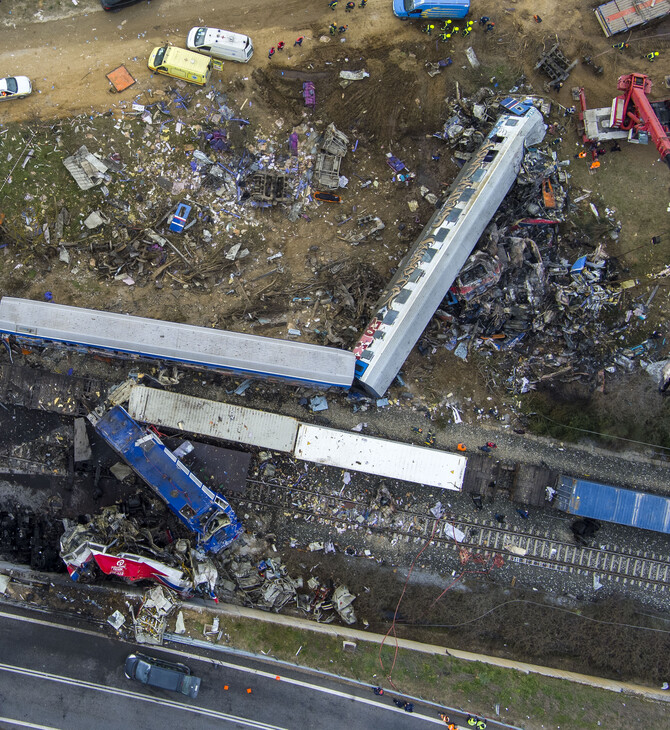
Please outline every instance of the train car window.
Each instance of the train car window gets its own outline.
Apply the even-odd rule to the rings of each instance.
[[[449,229],[445,226],[444,226],[439,229],[435,235],[435,241],[441,243],[445,241],[449,233]]]

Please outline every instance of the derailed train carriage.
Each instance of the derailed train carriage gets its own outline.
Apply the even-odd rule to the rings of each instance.
[[[532,106],[523,116],[503,115],[454,181],[447,199],[429,220],[382,294],[376,306],[376,313],[353,350],[356,357],[356,383],[372,396],[381,397],[389,387],[467,260],[492,217],[514,183],[519,172],[526,148],[542,141],[546,130],[541,113]]]
[[[641,492],[564,475],[559,475],[554,505],[560,510],[576,517],[609,522],[663,533],[670,534],[670,497]]]
[[[182,366],[217,370],[231,374],[280,380],[308,386],[349,388],[352,384],[355,358],[352,352],[328,347],[134,316],[3,296],[0,302],[0,334],[30,346],[48,344],[89,353],[95,353],[124,358],[161,361]]]

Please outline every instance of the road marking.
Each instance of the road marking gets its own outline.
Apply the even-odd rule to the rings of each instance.
[[[114,688],[83,680],[74,679],[47,672],[12,666],[0,662],[0,671],[16,674],[96,691],[114,695],[128,699],[134,699],[175,709],[193,713],[216,719],[235,721],[247,727],[259,730],[288,730],[277,726],[268,724],[263,722],[245,718],[223,712],[180,703],[175,701],[157,698],[118,688]],[[42,726],[35,726],[27,725],[27,727],[41,728]]]
[[[382,703],[372,699],[314,684],[289,677],[280,676],[281,681],[300,687],[365,704],[384,710],[394,712],[400,712],[409,716],[439,725],[445,724],[439,719],[417,713],[408,714],[392,705]],[[262,670],[235,664],[221,660],[189,652],[168,648],[162,646],[157,649],[177,656],[207,662],[213,665],[265,678],[276,680],[277,676],[276,672],[267,672]],[[0,611],[0,618],[12,619],[80,633],[100,638],[109,638],[102,633],[20,615]],[[177,707],[192,709],[189,705],[175,703]],[[136,697],[145,698],[143,694]],[[127,690],[117,690],[122,693]],[[0,668],[6,665],[0,664]]]
[[[108,638],[104,634],[87,629],[84,629],[56,623],[49,621],[7,612],[0,611],[0,618],[5,618],[49,627],[62,629],[71,631],[100,638]]]
[[[0,717],[0,723],[8,723],[16,726],[29,728],[32,730],[61,730],[55,727],[31,723],[22,721],[15,719],[4,717]]]
[[[279,679],[283,682],[344,699],[348,699],[384,710],[396,712],[439,725],[444,725],[442,720],[417,713],[410,714],[392,705],[384,704],[373,699],[314,684],[289,677],[280,676],[275,673],[238,665],[188,652],[171,650],[182,657],[208,661],[214,665],[248,673],[258,676],[275,680]]]

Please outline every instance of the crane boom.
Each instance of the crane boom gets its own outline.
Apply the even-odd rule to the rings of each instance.
[[[657,116],[647,96],[651,89],[652,83],[651,79],[645,75],[632,73],[619,77],[617,84],[617,89],[624,92],[623,105],[618,126],[624,130],[634,129],[648,132],[654,142],[662,160],[670,167],[670,141],[667,127],[663,125]]]

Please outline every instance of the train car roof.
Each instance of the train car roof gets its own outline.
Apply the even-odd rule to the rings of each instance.
[[[353,380],[355,356],[349,351],[289,340],[284,340],[116,313],[8,297],[3,297],[0,303],[0,331],[19,336],[100,348],[141,356],[165,359],[203,367],[213,367],[254,376],[269,376],[322,386],[349,387]]]

